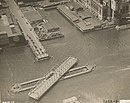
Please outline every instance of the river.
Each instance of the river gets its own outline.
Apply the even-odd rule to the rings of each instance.
[[[3,101],[11,100],[16,102],[14,103],[56,103],[64,99],[72,96],[79,95],[84,98],[82,103],[100,103],[100,100],[109,99],[130,99],[130,76],[129,78],[130,72],[130,31],[128,30],[122,31],[118,31],[112,28],[103,30],[86,33],[83,34],[59,13],[55,10],[50,10],[52,11],[48,11],[48,15],[50,15],[57,24],[61,27],[61,31],[64,33],[65,37],[47,41],[42,42],[49,55],[53,57],[49,60],[43,61],[38,63],[34,63],[34,57],[31,50],[28,46],[13,47],[4,49],[4,52],[0,56],[0,90],[2,94]],[[10,94],[8,90],[10,89],[11,85],[17,82],[21,82],[25,81],[44,76],[47,72],[51,70],[54,66],[62,62],[62,61],[69,56],[77,57],[79,61],[77,66],[81,66],[87,64],[97,65],[94,71],[88,74],[87,74],[62,81],[59,82],[44,95],[40,100],[41,101],[36,101],[32,99],[27,96],[28,90],[22,93],[16,94]]]

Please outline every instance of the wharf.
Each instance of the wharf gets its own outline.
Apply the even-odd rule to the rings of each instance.
[[[48,15],[46,18],[39,13],[36,8],[30,6],[28,7],[21,7],[21,9],[26,18],[27,18],[32,26],[33,27],[38,39],[41,41],[49,40],[57,38],[64,37],[64,36],[61,32],[60,28]]]
[[[66,59],[62,64],[57,67],[53,68],[53,70],[46,74],[45,78],[47,79],[41,81],[36,87],[37,88],[35,88],[30,92],[29,93],[28,95],[30,95],[28,96],[34,99],[39,100],[41,96],[47,92],[61,77],[72,67],[76,64],[78,60],[76,59],[78,58],[70,57]]]
[[[62,1],[56,2],[52,2],[46,1],[40,2],[38,3],[40,7],[44,8],[44,10],[55,9],[56,9],[58,5],[63,4],[65,4],[71,1],[67,0],[64,0]]]
[[[32,24],[34,26],[36,34],[38,35],[38,39],[41,41],[43,41],[57,38],[64,37],[64,36],[61,32],[60,27],[50,18],[48,19],[44,19],[45,22],[41,22]]]
[[[75,24],[75,28],[76,26],[80,31],[85,32],[89,31],[94,29],[94,26],[85,22],[86,21],[82,20],[77,16],[72,13],[69,9],[70,8],[66,8],[68,7],[64,5],[59,5],[57,8],[60,13],[64,15],[62,16],[65,16],[74,26]],[[84,18],[84,17],[83,16],[83,18]]]
[[[76,25],[79,29],[80,31],[85,32],[93,30],[95,28],[91,25],[89,24],[91,23],[86,23],[83,21],[80,22],[76,24],[78,25]]]
[[[24,34],[26,39],[29,43],[30,47],[32,50],[35,56],[37,61],[40,60],[48,59],[49,56],[46,52],[46,51],[38,39],[38,38],[34,30],[28,21],[24,16],[23,14],[17,5],[13,0],[12,1],[8,0],[7,0],[10,6],[10,9],[13,15],[14,15],[18,22]]]
[[[98,20],[91,15],[90,15],[86,9],[84,9],[81,7],[83,10],[79,11],[74,11],[69,8],[72,6],[64,5],[59,5],[58,7],[57,5],[57,10],[64,16],[78,29],[82,32],[85,33],[83,32],[88,32],[93,30],[97,31],[98,30],[109,28],[114,26],[112,25],[107,25],[101,21]]]
[[[87,73],[92,72],[90,71],[94,70],[95,66],[86,65],[84,66],[83,66],[75,68],[69,70],[68,73],[65,74],[60,80],[68,79],[73,77],[81,75]]]
[[[25,82],[19,83],[14,84],[11,88],[11,92],[17,93],[20,92],[32,89],[36,87],[37,83],[40,83],[38,82],[47,79],[44,77],[40,77],[42,78],[39,78],[31,80]],[[95,69],[95,66],[87,65],[79,67],[75,68],[72,68],[69,70],[68,71],[66,74],[61,77],[60,81],[74,77],[84,74],[91,72]],[[28,85],[29,83],[29,87]]]
[[[123,30],[130,29],[130,24],[125,24],[127,25],[116,26],[115,28],[120,31],[121,30]]]
[[[44,38],[38,40],[43,41],[54,39],[64,37],[64,35],[59,33],[52,33],[52,36],[47,36]]]
[[[63,5],[59,5],[57,8],[60,13],[62,14],[69,20],[74,24],[74,22],[79,22],[79,21],[78,17],[77,17],[71,13],[69,9],[68,10],[67,6]]]

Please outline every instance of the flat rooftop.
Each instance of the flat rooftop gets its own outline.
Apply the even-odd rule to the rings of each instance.
[[[33,8],[29,6],[30,7],[25,7],[21,8],[22,12],[23,12],[25,17],[31,22],[42,20],[44,18],[35,10],[33,9],[35,8]]]
[[[0,26],[0,32],[5,32],[10,35],[7,36],[13,35],[12,34],[12,32],[9,26]]]
[[[94,28],[95,27],[91,24],[89,22],[87,26],[86,23],[84,21],[80,21],[82,22],[77,23],[78,28],[79,27],[84,31],[90,30]]]
[[[6,32],[8,36],[9,37],[19,35],[21,35],[21,32],[17,23],[15,19],[11,13],[9,9],[10,8],[4,8],[0,10],[0,18],[1,16],[0,21],[0,32]],[[13,28],[13,30],[10,29]]]
[[[48,30],[56,28],[60,28],[59,27],[52,19],[52,18],[49,17],[45,19],[48,21],[45,23],[44,22],[44,27]]]
[[[78,20],[78,16],[77,18],[74,14],[70,13],[72,12],[68,9],[70,8],[66,8],[68,7],[64,5],[59,5],[58,8],[60,11],[64,13],[67,17],[73,21],[73,22]]]

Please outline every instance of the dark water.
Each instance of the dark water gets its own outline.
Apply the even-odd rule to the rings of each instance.
[[[118,32],[114,29],[108,29],[100,31],[91,32],[89,33],[83,34],[78,30],[70,23],[60,14],[55,10],[53,10],[46,14],[51,16],[56,23],[60,26],[63,33],[66,37],[53,40],[42,42],[42,43],[48,52],[50,56],[54,57],[47,61],[43,61],[39,63],[33,63],[34,58],[32,53],[30,49],[26,46],[17,47],[9,48],[5,49],[3,53],[0,56],[0,90],[2,94],[3,101],[12,100],[17,102],[30,103],[38,103],[27,96],[27,92],[20,93],[15,95],[11,95],[8,91],[10,89],[11,85],[17,82],[20,82],[44,76],[44,74],[48,72],[53,67],[57,64],[64,60],[66,57],[71,56],[77,57],[79,60],[78,66],[80,66],[88,63],[91,64],[96,64],[97,66],[95,70],[92,73],[80,76],[70,79],[59,82],[44,96],[37,102],[44,103],[56,103],[61,100],[75,95],[81,95],[87,103],[100,103],[100,100],[105,99],[130,99],[130,41],[130,31],[128,30]]]

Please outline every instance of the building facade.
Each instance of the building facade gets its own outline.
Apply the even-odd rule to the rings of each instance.
[[[26,41],[23,34],[22,33],[20,28],[15,18],[11,13],[8,7],[6,8],[1,8],[0,11],[0,46],[12,46],[24,44],[26,43]]]
[[[105,2],[102,0],[75,0],[90,10],[91,13],[100,20],[105,20],[107,15],[107,8],[108,10],[107,6],[107,2]]]
[[[130,0],[75,0],[73,1],[77,2],[81,4],[90,10],[91,13],[100,20],[104,21],[106,20],[111,21],[115,24],[119,24],[119,25],[128,23],[128,19],[130,15],[129,16],[130,8]]]
[[[130,14],[129,16],[130,9],[129,5],[130,7],[130,0],[110,0],[110,5],[111,9],[110,7],[111,11],[110,9],[111,13],[110,17],[112,21],[116,24],[120,25],[129,23],[129,21],[127,19],[128,16],[129,18]]]

